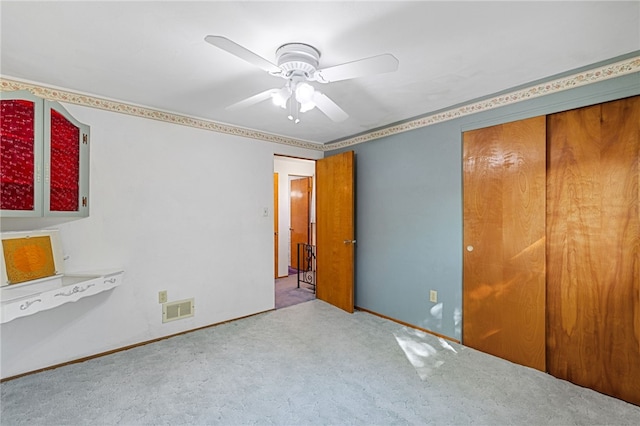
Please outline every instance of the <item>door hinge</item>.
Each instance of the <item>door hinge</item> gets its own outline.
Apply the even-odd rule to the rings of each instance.
[[[82,197],[82,207],[86,207],[87,205],[87,197]]]
[[[83,134],[83,144],[88,144],[88,136],[87,134]]]

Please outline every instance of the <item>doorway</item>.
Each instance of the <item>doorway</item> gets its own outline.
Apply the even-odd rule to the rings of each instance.
[[[310,245],[314,243],[315,217],[315,196],[314,191],[315,161],[276,155],[274,159],[274,218],[278,217],[277,222],[274,221],[275,295],[275,305],[277,309],[315,299],[314,287],[304,282],[298,282],[298,243]],[[303,261],[302,270],[306,270],[307,264]]]
[[[294,159],[287,157],[275,156],[274,172],[278,174],[278,183],[288,182],[288,175],[301,176],[298,172],[283,171],[282,167],[293,169],[302,165],[300,161],[309,163],[313,168],[307,172],[312,175],[311,201],[309,230],[312,245],[308,245],[318,269],[313,272],[314,277],[313,286],[317,291],[317,298],[350,313],[354,313],[355,275],[354,266],[356,245],[355,228],[355,151],[345,151],[315,161]],[[288,266],[292,260],[292,254],[281,231],[292,226],[285,221],[291,216],[283,212],[283,206],[290,206],[290,186],[284,191],[279,184],[278,194],[279,222],[273,234],[282,236],[278,239],[278,276],[289,276]],[[285,249],[289,252],[287,257],[281,256]],[[308,276],[310,271],[306,270],[304,275]],[[317,225],[317,244],[316,241],[316,223]],[[283,194],[284,200],[279,197]]]

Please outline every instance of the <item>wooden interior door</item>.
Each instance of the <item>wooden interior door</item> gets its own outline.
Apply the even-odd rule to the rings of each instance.
[[[278,188],[279,190],[278,181],[278,173],[274,173],[274,201],[273,206],[274,228],[274,278],[279,278],[278,267],[278,257],[279,249],[278,251],[279,237],[278,235],[279,231],[279,206],[278,199],[279,195]]]
[[[316,297],[350,313],[354,312],[354,246],[355,242],[354,227],[354,151],[349,151],[316,161],[316,186],[317,252],[316,256],[317,264],[317,280]]]
[[[640,96],[560,113],[549,116],[547,222],[548,278],[548,330],[547,349],[548,371],[555,376],[640,405],[640,208],[639,204],[640,120]]]
[[[303,270],[307,270],[307,264],[306,259],[303,255],[300,260],[301,265],[298,265],[298,243],[310,244],[310,211],[311,189],[312,177],[304,177],[291,181],[290,198],[290,220],[291,226],[290,231],[290,247],[291,253],[290,266]]]
[[[463,198],[464,219],[463,280],[463,344],[520,364],[545,371],[545,150],[546,140],[545,117],[538,117],[464,133]]]

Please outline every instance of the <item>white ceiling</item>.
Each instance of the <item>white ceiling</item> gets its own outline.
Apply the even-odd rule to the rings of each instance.
[[[118,1],[42,2],[1,0],[1,44],[0,71],[2,75],[214,121],[318,143],[326,143],[428,113],[640,49],[640,1],[623,2],[486,2],[376,1],[320,2]],[[282,86],[284,81],[203,41],[208,34],[224,36],[275,63],[275,49],[288,42],[301,42],[313,45],[321,52],[320,68],[391,52],[401,63],[397,72],[325,84],[320,88],[351,116],[344,122],[334,123],[316,109],[304,114],[299,125],[288,121],[286,112],[267,101],[239,111],[227,111],[225,107],[264,90]]]

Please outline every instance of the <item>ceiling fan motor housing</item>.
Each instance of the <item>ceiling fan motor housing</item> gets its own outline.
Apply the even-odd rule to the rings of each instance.
[[[301,43],[289,43],[280,47],[276,50],[277,64],[283,71],[283,77],[288,78],[295,76],[303,76],[306,78],[312,78],[319,65],[320,52],[312,46]]]

